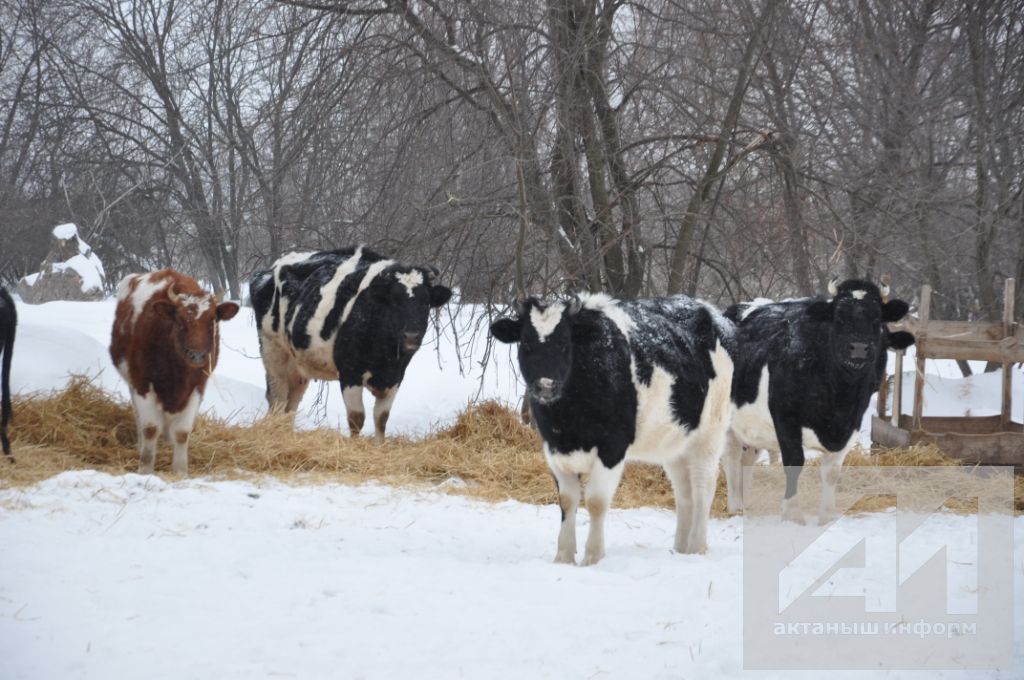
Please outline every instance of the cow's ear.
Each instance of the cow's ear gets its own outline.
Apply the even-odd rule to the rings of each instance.
[[[217,306],[216,311],[217,319],[221,321],[226,321],[231,319],[236,316],[240,309],[239,304],[232,302],[223,302]]]
[[[520,340],[522,328],[522,320],[518,318],[506,318],[499,318],[491,324],[491,334],[500,342],[509,344],[517,342]]]
[[[599,339],[601,334],[601,330],[599,324],[592,318],[588,318],[586,314],[582,316],[578,314],[572,318],[571,332],[573,344],[581,344],[593,342]]]
[[[807,316],[814,321],[819,322],[827,322],[832,320],[832,305],[830,301],[824,300],[814,300],[808,307],[806,311]]]
[[[898,331],[894,332],[891,332],[888,337],[888,347],[898,350],[903,350],[914,344],[915,340],[914,336],[911,333],[903,331]]]
[[[429,289],[430,306],[434,308],[440,307],[447,303],[452,296],[452,290],[446,286],[440,285],[432,285]]]
[[[882,305],[882,318],[883,322],[894,322],[903,318],[909,310],[909,306],[907,302],[898,299],[894,299],[887,302]]]

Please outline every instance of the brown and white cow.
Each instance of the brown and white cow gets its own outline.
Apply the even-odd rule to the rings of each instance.
[[[153,473],[158,439],[163,432],[174,445],[172,471],[186,475],[188,467],[188,442],[208,378],[216,366],[218,357],[218,321],[232,319],[240,308],[233,302],[218,303],[216,296],[205,291],[191,278],[169,268],[157,272],[127,275],[118,285],[117,304],[110,350],[113,362],[130,387],[136,416],[141,473]]]

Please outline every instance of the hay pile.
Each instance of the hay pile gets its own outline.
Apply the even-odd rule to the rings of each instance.
[[[270,474],[287,482],[306,483],[331,482],[358,483],[372,480],[387,484],[432,487],[491,501],[512,499],[533,504],[556,503],[554,484],[541,455],[539,435],[521,423],[516,413],[493,401],[468,406],[451,426],[419,439],[390,437],[382,444],[371,438],[351,439],[332,429],[294,430],[290,414],[273,415],[246,425],[230,425],[214,418],[199,416],[190,442],[190,475],[220,478],[244,478]],[[0,465],[0,487],[27,486],[66,470],[94,469],[114,474],[137,471],[138,461],[134,417],[131,407],[99,389],[86,378],[77,375],[62,391],[25,397],[15,401],[16,419],[11,429],[17,463]],[[673,506],[672,489],[660,467],[630,463],[615,498],[616,507]],[[854,452],[847,459],[847,465],[956,465],[932,446],[879,452],[869,456]],[[157,459],[157,472],[170,477],[170,445],[161,441]],[[720,516],[725,514],[725,477],[720,473],[713,514]],[[1017,511],[1024,510],[1024,478],[1017,477]]]

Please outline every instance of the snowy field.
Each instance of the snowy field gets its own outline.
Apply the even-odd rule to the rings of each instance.
[[[0,491],[0,678],[19,678],[214,678],[647,678],[822,677],[814,673],[742,671],[742,519],[711,520],[707,556],[673,555],[674,512],[658,509],[612,510],[607,523],[608,557],[592,568],[552,564],[559,509],[511,502],[493,505],[458,497],[377,486],[297,486],[194,480],[169,484],[152,477],[70,471],[26,491]],[[888,678],[1022,678],[1024,592],[1017,588],[1016,668],[999,673],[889,673]],[[1024,519],[1017,517],[1015,563],[1018,579],[1024,570]],[[935,531],[969,531],[969,518],[953,516]],[[866,531],[886,520],[881,514],[855,520]],[[829,673],[829,678],[864,677],[862,673]]]
[[[195,479],[170,483],[159,478],[71,471],[26,489],[0,490],[0,680],[84,678],[532,678],[819,678],[821,673],[742,671],[742,518],[710,521],[708,555],[684,556],[671,552],[675,514],[663,509],[611,510],[607,524],[608,556],[598,565],[584,569],[552,564],[559,510],[510,502],[494,505],[439,493],[376,486],[308,486]],[[497,345],[484,373],[485,325],[472,341],[471,314],[460,314],[415,357],[394,408],[390,431],[416,434],[448,421],[472,399],[497,398],[514,405],[521,391],[506,346]],[[22,305],[11,387],[21,393],[60,388],[71,372],[95,375],[100,385],[128,396],[106,353],[115,305],[107,302]],[[209,411],[241,424],[265,411],[263,373],[250,309],[222,327],[222,357],[203,404]],[[926,414],[998,413],[998,374],[962,380],[950,365],[929,366]],[[1015,667],[998,672],[884,673],[879,678],[1024,678],[1024,518],[1015,518]],[[314,407],[314,387],[302,407],[301,424],[339,427],[343,406],[333,384],[324,409]],[[969,519],[951,515],[943,531],[968,531]],[[880,513],[855,519],[866,532],[886,521]],[[1021,419],[1023,379],[1018,368],[1016,418]],[[866,677],[861,673],[829,672],[829,677]],[[580,512],[580,532],[586,532],[586,511]]]

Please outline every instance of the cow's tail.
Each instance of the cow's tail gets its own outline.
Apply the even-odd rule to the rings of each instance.
[[[3,339],[2,354],[2,367],[0,367],[0,398],[0,410],[2,410],[2,421],[0,421],[0,438],[4,455],[9,457],[12,455],[7,432],[7,427],[12,417],[12,409],[10,393],[10,375],[16,328],[16,316],[15,307],[11,305],[11,316],[6,335]]]

